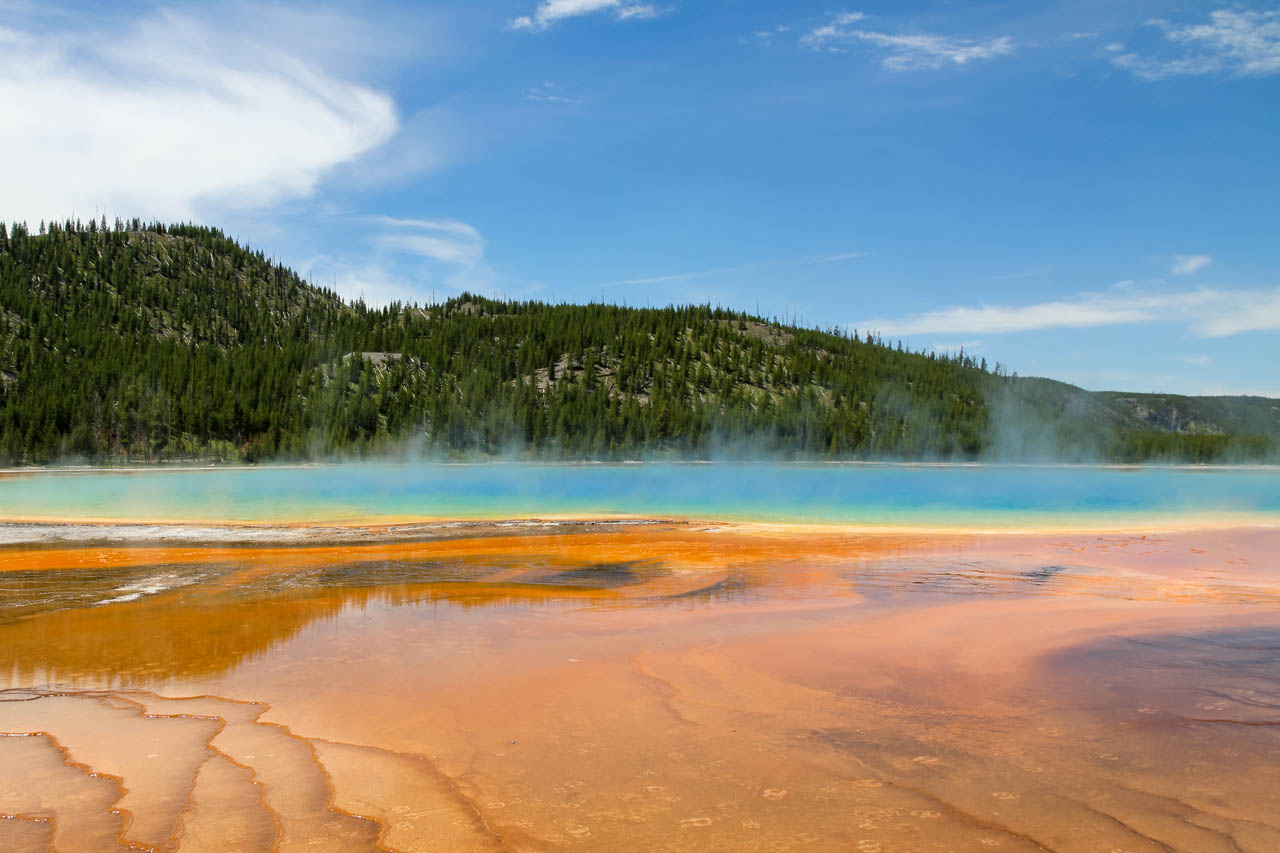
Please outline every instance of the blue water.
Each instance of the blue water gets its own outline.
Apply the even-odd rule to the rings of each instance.
[[[1179,521],[1191,518],[1246,519],[1254,523],[1280,523],[1280,468],[1152,468],[793,464],[487,465],[364,465],[176,471],[66,473],[46,472],[0,477],[0,518],[217,521],[334,521],[388,518],[463,519],[605,515],[862,524],[1000,527],[1038,524]]]

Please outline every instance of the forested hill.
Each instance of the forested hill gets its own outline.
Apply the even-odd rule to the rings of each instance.
[[[650,309],[501,302],[465,295],[440,305],[373,308],[347,303],[212,228],[94,222],[44,225],[40,234],[0,224],[0,461],[7,465],[75,460],[109,463],[150,461],[299,459],[419,452],[511,453],[550,458],[622,458],[770,453],[806,457],[938,459],[1013,458],[1246,460],[1275,458],[1280,436],[1280,401],[1257,398],[1186,398],[1094,393],[1046,380],[1017,379],[971,358],[907,352],[873,339],[782,325],[709,305]]]

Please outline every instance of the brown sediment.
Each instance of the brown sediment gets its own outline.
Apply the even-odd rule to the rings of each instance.
[[[199,769],[193,784],[191,800],[174,840],[176,850],[182,853],[218,853],[238,849],[248,851],[275,849],[278,835],[274,818],[265,808],[261,796],[261,785],[256,783],[253,770],[222,754],[215,752]]]
[[[53,836],[57,822],[52,818],[19,814],[0,814],[0,849],[17,853],[37,853],[41,851],[54,851]]]
[[[165,697],[137,690],[120,697],[144,710],[149,718],[180,717],[217,720],[220,727],[208,743],[211,761],[221,761],[254,787],[251,797],[269,826],[273,849],[343,849],[369,837],[369,825],[378,825],[378,819],[349,811],[334,804],[334,793],[329,776],[320,765],[312,743],[293,734],[288,727],[259,719],[271,709],[264,703],[239,701],[208,695],[179,698]],[[254,840],[265,834],[265,826],[244,826],[242,820],[235,838],[255,850]],[[205,843],[216,850],[218,841],[225,844],[227,835],[215,836],[206,843],[190,840],[185,823],[173,838],[184,845]],[[215,808],[210,810],[206,822],[226,821],[226,814]],[[193,810],[197,805],[194,785],[187,807]],[[250,797],[243,785],[237,793],[242,800]],[[259,757],[263,746],[272,751],[265,753],[265,760]],[[323,801],[316,799],[317,791],[323,791]],[[215,789],[215,793],[226,795],[226,789]],[[201,815],[193,814],[192,821],[200,821]],[[358,821],[354,825],[342,818]]]
[[[68,765],[85,768],[85,772],[109,779],[119,785],[120,795],[112,807],[126,817],[119,839],[126,845],[136,844],[153,849],[166,847],[189,800],[190,787],[196,771],[206,758],[205,747],[217,728],[215,723],[204,733],[177,732],[150,724],[138,706],[128,707],[120,703],[120,697],[108,693],[50,693],[33,703],[0,703],[0,730],[44,735],[63,754]],[[188,726],[212,721],[195,717],[181,721]],[[103,732],[112,732],[112,737],[102,737]]]
[[[0,549],[0,571],[24,571],[98,567],[110,568],[176,564],[237,563],[246,573],[258,569],[274,570],[284,563],[295,570],[355,560],[503,559],[513,561],[529,557],[544,558],[569,568],[598,561],[603,553],[613,562],[650,559],[656,553],[691,568],[720,565],[736,556],[754,559],[793,555],[796,542],[770,532],[737,535],[731,530],[662,525],[652,529],[607,529],[603,532],[585,530],[573,536],[536,530],[518,535],[497,534],[428,540],[419,542],[355,543],[343,546],[245,547],[173,547],[153,546],[22,548]],[[870,549],[911,547],[912,539],[891,535],[864,537],[838,532],[818,540],[827,547]]]
[[[345,812],[375,817],[383,827],[378,842],[387,849],[450,850],[509,850],[504,837],[488,821],[483,810],[459,788],[457,781],[442,773],[424,758],[373,748],[316,739],[311,742],[334,787],[334,800]]]
[[[236,844],[247,844],[250,849],[274,848],[279,840],[279,821],[266,805],[261,785],[252,767],[238,762],[214,746],[213,742],[229,723],[224,711],[227,706],[238,707],[241,703],[215,702],[214,697],[202,696],[186,699],[171,699],[137,691],[128,694],[116,693],[106,694],[103,698],[116,704],[137,709],[142,716],[150,719],[169,718],[205,720],[215,724],[216,728],[204,744],[206,758],[197,768],[181,815],[164,847],[178,850],[223,849]],[[212,789],[208,794],[198,794],[200,787]],[[220,781],[208,781],[210,777],[221,777]],[[246,791],[243,780],[251,786]]]
[[[253,719],[224,730],[217,740],[217,748],[237,762],[254,768],[255,777],[262,786],[264,802],[276,819],[279,833],[276,844],[277,850],[312,849],[337,851],[366,848],[374,844],[379,833],[377,822],[370,818],[343,812],[333,807],[333,787],[306,739],[296,738],[286,726],[259,723],[258,718],[267,709],[263,707]]]
[[[83,775],[85,779],[100,780],[112,788],[106,811],[115,818],[114,842],[117,847],[130,847],[124,836],[126,828],[133,818],[133,814],[119,804],[127,792],[120,777],[96,770],[73,758],[67,749],[49,732],[34,729],[28,732],[2,732],[0,738],[36,738],[48,743],[56,753],[64,766]],[[17,762],[7,765],[8,772],[14,774],[6,780],[9,790],[6,795],[28,797],[34,792],[43,799],[51,795],[40,785],[38,777],[39,769],[29,763]],[[81,807],[73,810],[72,820],[91,820],[102,817],[102,813],[94,809]],[[51,827],[57,827],[56,813],[32,819],[50,822]],[[98,849],[111,845],[107,844],[84,849]],[[53,833],[51,829],[50,842],[52,846]]]
[[[749,526],[652,525],[637,527],[318,547],[108,548],[103,578],[75,572],[95,559],[93,547],[0,550],[6,570],[72,578],[89,592],[0,625],[0,683],[12,689],[0,706],[0,727],[70,735],[70,755],[119,774],[117,796],[142,813],[127,835],[168,850],[299,848],[315,841],[334,849],[849,850],[1251,851],[1280,850],[1280,531],[1256,529],[1135,536],[862,533]],[[141,754],[120,755],[83,737],[88,728],[104,740],[160,738],[180,802],[161,796]],[[204,565],[183,586],[95,607],[76,603],[114,596],[158,565]],[[55,702],[93,702],[97,710],[76,714]],[[48,812],[62,821],[80,813],[65,804]]]
[[[50,823],[52,848],[73,850],[112,849],[117,848],[124,818],[113,807],[121,792],[111,780],[92,776],[69,764],[53,740],[44,734],[19,735],[0,736],[0,813],[12,816],[25,813],[29,816],[38,814]]]
[[[373,559],[482,558],[491,556],[553,553],[570,565],[606,549],[622,560],[656,552],[697,565],[733,556],[787,556],[799,550],[846,555],[861,553],[924,552],[980,542],[1014,551],[1019,542],[1030,547],[1065,538],[1095,542],[1099,552],[1188,535],[1207,540],[1274,537],[1275,528],[1230,526],[1198,528],[1190,524],[1143,533],[1116,535],[1057,529],[1042,530],[1013,528],[989,531],[942,527],[908,528],[768,523],[676,521],[638,518],[633,524],[575,519],[556,522],[550,531],[546,522],[459,522],[430,525],[371,525],[329,528],[306,525],[277,525],[262,530],[302,529],[315,533],[315,541],[302,539],[279,543],[257,541],[218,543],[215,535],[196,536],[194,541],[174,544],[148,541],[77,544],[69,541],[43,546],[32,543],[0,547],[0,572],[85,568],[104,568],[239,561],[247,565],[288,561],[297,566],[332,563],[335,555],[349,551]],[[325,541],[326,529],[361,535],[341,541]],[[151,530],[155,525],[103,525],[114,528],[143,527]]]

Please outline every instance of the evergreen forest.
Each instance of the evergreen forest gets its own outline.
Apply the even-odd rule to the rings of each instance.
[[[1269,461],[1280,456],[1280,401],[1257,398],[1203,398],[1091,392],[1049,380],[1022,378],[968,355],[914,352],[870,334],[803,328],[705,304],[653,308],[498,301],[466,293],[441,304],[373,306],[349,303],[215,229],[204,226],[95,220],[0,227],[0,463],[11,466],[56,463],[245,462],[377,457],[506,455],[544,459],[707,458],[768,455],[786,458],[945,460],[1003,459],[1089,461]]]

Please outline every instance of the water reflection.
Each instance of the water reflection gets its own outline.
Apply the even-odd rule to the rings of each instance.
[[[449,604],[467,610],[556,606],[630,608],[853,596],[875,601],[925,601],[921,594],[991,597],[1080,596],[1128,600],[1201,600],[1280,603],[1280,590],[1242,581],[1250,561],[1241,558],[1239,572],[1203,575],[1173,583],[1167,572],[1114,571],[1102,558],[1133,542],[1160,556],[1151,539],[1099,539],[1083,561],[1078,546],[1052,545],[1077,562],[1053,563],[1008,550],[1025,546],[970,538],[915,542],[892,538],[832,536],[796,541],[774,535],[752,537],[714,530],[655,529],[567,536],[494,536],[415,543],[302,548],[217,548],[11,549],[0,552],[0,667],[13,672],[12,683],[103,683],[135,685],[221,674],[296,637],[310,623],[335,619],[344,609]]]
[[[220,583],[238,567],[227,566],[223,575],[204,575],[178,589],[132,601],[98,605],[104,596],[155,578],[152,572],[72,579],[76,586],[64,593],[32,601],[31,590],[40,586],[39,572],[24,578],[16,590],[4,589],[4,603],[20,614],[0,624],[0,670],[10,672],[10,683],[103,684],[134,686],[217,675],[296,637],[309,623],[334,619],[346,609],[363,609],[375,605],[398,607],[446,603],[465,609],[530,607],[608,599],[611,584],[586,568],[578,579],[565,572],[491,584],[485,577],[502,572],[501,566],[455,572],[435,567],[429,572],[410,565],[358,564],[294,575],[285,572],[235,588]],[[435,574],[435,578],[410,584],[396,578]]]
[[[624,600],[637,607],[697,597],[722,599],[747,592],[752,583],[747,575],[735,572],[730,580],[713,568],[670,567],[661,559],[627,559],[571,564],[583,552],[580,543],[559,554],[544,541],[521,541],[516,557],[484,542],[429,543],[434,552],[454,555],[429,560],[412,556],[426,546],[412,545],[397,549],[409,558],[389,558],[387,549],[375,546],[328,549],[209,549],[188,551],[188,563],[155,562],[170,552],[145,547],[129,553],[136,562],[110,553],[107,568],[74,568],[84,556],[73,548],[49,553],[18,551],[7,554],[17,565],[56,563],[62,568],[0,570],[0,667],[11,672],[12,683],[105,684],[135,686],[221,674],[296,637],[310,623],[335,619],[343,610],[449,604],[465,610],[601,604]],[[597,542],[602,551],[632,542]]]
[[[1280,849],[1280,596],[1275,531],[1135,537],[876,537],[763,530],[660,529],[296,548],[23,549],[0,553],[0,732],[0,783],[0,845],[51,844],[72,853],[135,843],[158,849],[686,849],[1199,851]]]

